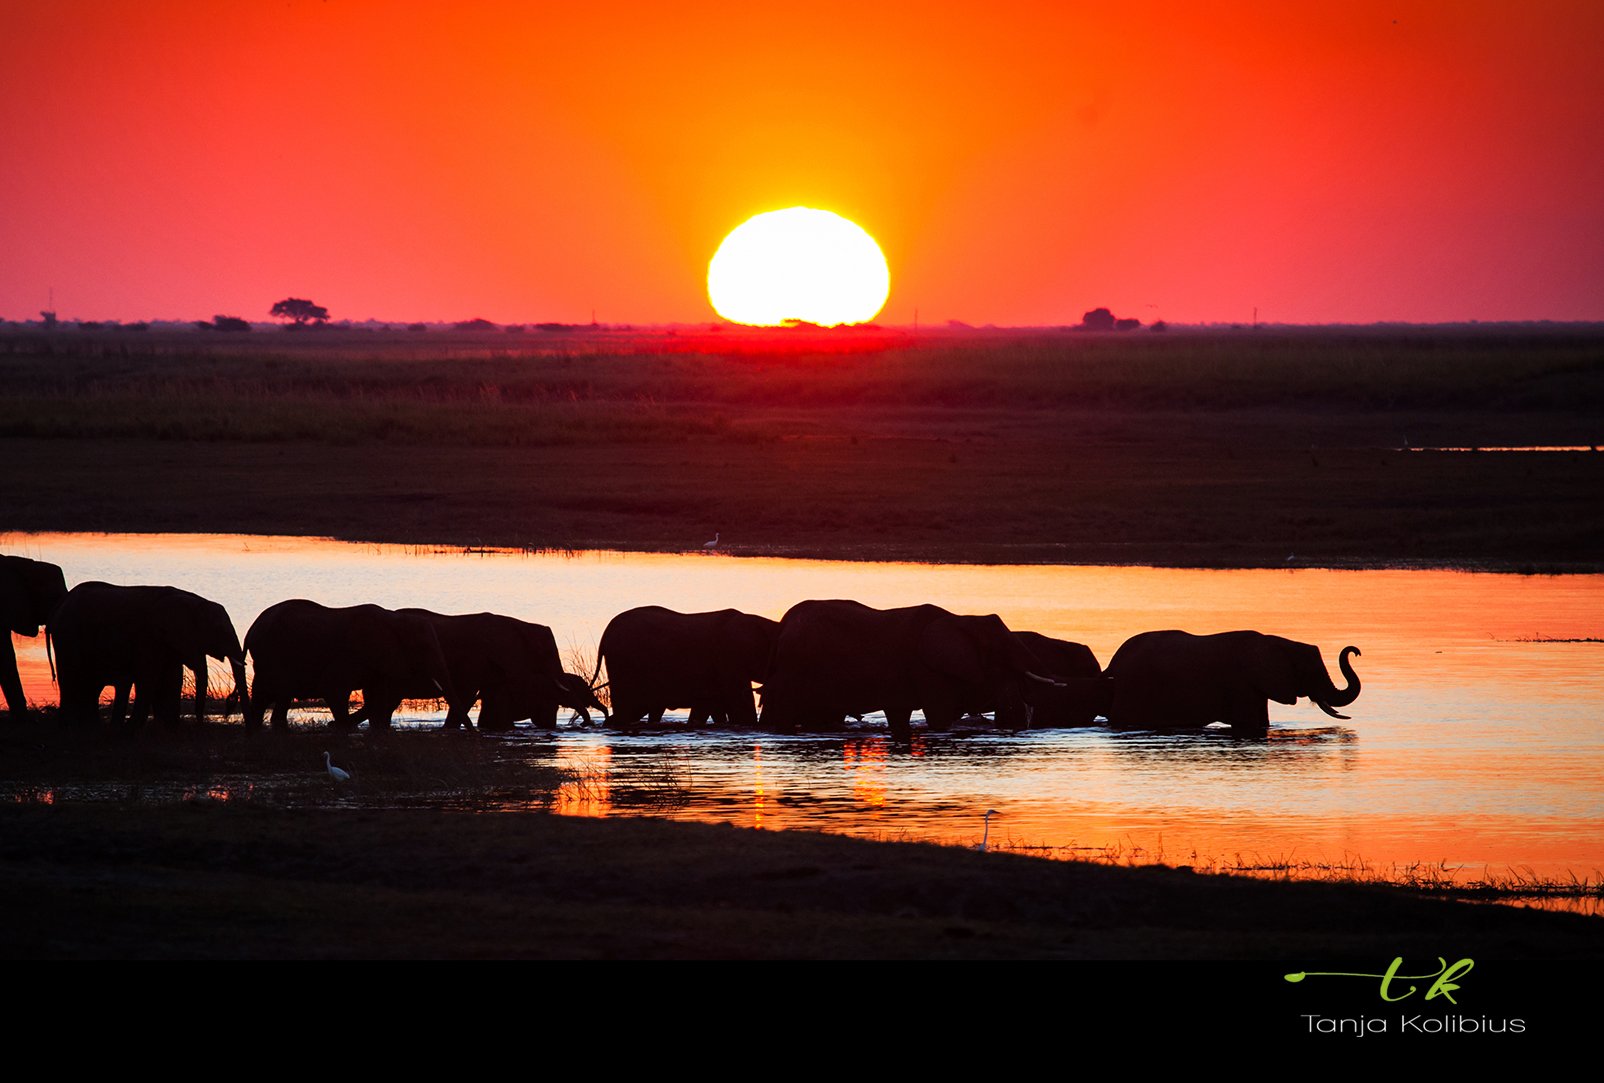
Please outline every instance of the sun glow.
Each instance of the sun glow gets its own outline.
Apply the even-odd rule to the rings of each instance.
[[[729,321],[750,325],[777,326],[791,320],[829,326],[867,322],[878,314],[889,294],[889,269],[876,241],[858,225],[832,212],[799,206],[756,215],[729,233],[711,260],[708,272],[708,294],[715,311]]]

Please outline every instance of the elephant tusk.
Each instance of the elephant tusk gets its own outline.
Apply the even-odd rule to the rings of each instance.
[[[1042,683],[1056,687],[1067,687],[1064,683],[1042,676],[1030,671],[1026,671],[1025,675],[1031,679]]]
[[[438,692],[444,695],[446,691],[438,680],[431,679],[431,682]]]
[[[1334,718],[1344,720],[1349,720],[1351,716],[1340,713],[1333,708],[1322,702],[1315,701],[1316,705],[1325,713]]]

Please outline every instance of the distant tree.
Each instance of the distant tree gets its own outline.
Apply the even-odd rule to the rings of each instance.
[[[1163,320],[1157,320],[1150,326],[1150,330],[1156,332],[1166,332],[1168,329],[1167,323]]]
[[[491,321],[481,318],[476,318],[468,320],[460,321],[453,324],[453,328],[458,331],[489,331],[497,329],[497,325]]]
[[[1084,313],[1081,325],[1082,329],[1094,331],[1108,331],[1114,329],[1116,321],[1111,311],[1105,307],[1100,307]]]
[[[1141,320],[1134,318],[1121,318],[1115,321],[1114,329],[1117,331],[1130,331],[1138,329],[1141,325]]]
[[[252,329],[250,323],[245,319],[233,316],[215,315],[211,324],[212,329],[225,332],[248,332]]]
[[[274,304],[269,312],[272,317],[291,321],[295,327],[302,327],[309,323],[323,323],[329,320],[329,314],[327,309],[306,299],[288,298]]]

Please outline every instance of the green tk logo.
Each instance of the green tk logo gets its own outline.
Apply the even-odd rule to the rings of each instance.
[[[1384,1001],[1393,1002],[1405,999],[1417,992],[1417,986],[1412,984],[1402,993],[1391,995],[1393,980],[1412,982],[1435,979],[1426,993],[1425,1000],[1432,1000],[1440,995],[1457,1006],[1457,1001],[1452,993],[1461,986],[1453,980],[1470,971],[1475,966],[1471,958],[1462,958],[1450,966],[1444,958],[1439,957],[1439,971],[1414,976],[1397,974],[1404,958],[1396,957],[1386,971],[1380,974],[1340,972],[1299,972],[1284,974],[1284,981],[1295,983],[1302,982],[1305,978],[1330,976],[1380,979],[1380,996]]]

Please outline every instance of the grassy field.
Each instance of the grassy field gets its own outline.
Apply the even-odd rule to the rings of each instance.
[[[206,531],[327,535],[357,540],[574,548],[685,549],[719,532],[732,552],[888,559],[1150,563],[1240,566],[1420,563],[1550,570],[1596,568],[1604,545],[1604,455],[1425,452],[1413,448],[1604,444],[1604,332],[1581,330],[1219,331],[1085,335],[1066,332],[722,332],[699,331],[529,333],[0,333],[0,530]]]

